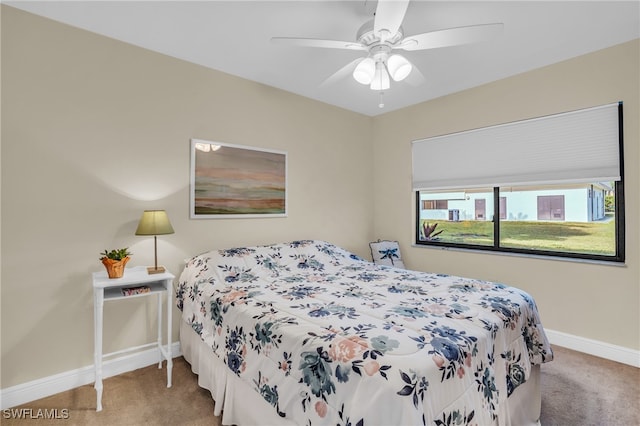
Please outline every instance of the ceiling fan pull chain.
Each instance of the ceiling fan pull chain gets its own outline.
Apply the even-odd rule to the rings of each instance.
[[[379,108],[384,108],[383,96],[384,92],[382,91],[380,91],[379,94],[379,105],[378,103]]]

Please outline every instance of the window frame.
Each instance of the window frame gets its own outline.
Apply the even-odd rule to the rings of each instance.
[[[493,245],[485,245],[445,242],[446,241],[420,240],[420,190],[415,191],[415,202],[417,207],[416,211],[415,242],[416,246],[424,246],[461,249],[473,251],[517,254],[538,257],[565,258],[621,263],[625,263],[625,229],[624,206],[624,183],[623,180],[614,183],[615,203],[615,240],[616,252],[614,256],[585,253],[566,252],[537,249],[530,249],[506,247],[500,246],[500,215],[494,215],[493,226]],[[500,211],[500,187],[493,187],[494,211]]]

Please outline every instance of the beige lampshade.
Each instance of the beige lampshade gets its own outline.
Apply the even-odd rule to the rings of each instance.
[[[145,210],[139,222],[135,235],[158,235],[173,234],[174,230],[165,211],[163,210]]]

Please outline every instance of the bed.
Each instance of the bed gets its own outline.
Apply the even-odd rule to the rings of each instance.
[[[212,251],[190,258],[179,278],[176,301],[181,313],[180,337],[182,353],[197,375],[199,384],[211,391],[216,415],[222,414],[222,424],[303,425],[467,425],[510,425],[539,424],[540,404],[539,365],[554,358],[533,299],[521,290],[497,283],[440,274],[427,273],[374,264],[325,241],[306,240],[270,245]]]

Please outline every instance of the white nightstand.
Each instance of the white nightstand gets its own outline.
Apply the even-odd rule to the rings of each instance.
[[[95,387],[97,394],[97,406],[96,411],[102,411],[102,360],[106,357],[155,346],[159,349],[159,361],[158,368],[162,368],[163,358],[167,360],[167,387],[171,387],[171,376],[172,368],[171,345],[172,301],[174,275],[168,272],[153,274],[148,274],[146,267],[140,266],[131,268],[126,268],[122,278],[114,279],[109,279],[106,271],[93,273],[94,313],[94,351],[95,373]],[[157,295],[158,303],[158,342],[151,343],[106,354],[102,354],[103,312],[104,301],[147,296]],[[167,340],[166,349],[162,344],[162,293],[167,293]],[[150,292],[126,296],[122,293],[123,289],[140,286],[146,286],[150,288]]]

